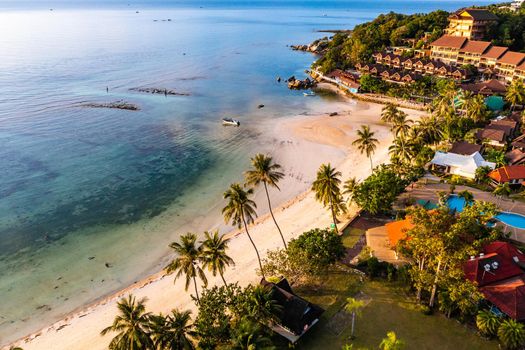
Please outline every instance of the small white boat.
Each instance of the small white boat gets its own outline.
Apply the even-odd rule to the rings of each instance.
[[[303,92],[303,95],[306,96],[315,96],[315,93],[311,91],[307,92]]]
[[[240,126],[240,121],[230,118],[223,118],[222,121],[223,125],[227,125]]]

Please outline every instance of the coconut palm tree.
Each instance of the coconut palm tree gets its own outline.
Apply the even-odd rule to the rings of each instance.
[[[506,349],[512,350],[517,349],[521,349],[525,344],[525,330],[524,325],[512,319],[508,319],[501,322],[497,333],[499,340]]]
[[[484,121],[486,117],[487,113],[487,108],[484,99],[482,95],[476,94],[478,95],[473,95],[468,98],[466,98],[463,107],[466,112],[466,116],[472,120],[477,123]]]
[[[507,197],[509,196],[511,192],[510,187],[508,183],[504,183],[502,184],[498,184],[496,188],[494,189],[493,194],[497,196],[503,197],[503,196]]]
[[[336,232],[338,232],[337,225],[337,221],[336,217],[339,212],[344,212],[346,211],[340,190],[341,179],[340,181],[341,172],[337,171],[328,164],[322,164],[317,173],[317,177],[312,185],[312,189],[315,193],[315,198],[325,206],[330,208],[331,213]]]
[[[243,227],[256,253],[261,273],[264,279],[264,273],[259,252],[248,230],[248,224],[253,223],[256,216],[256,203],[249,197],[253,195],[253,188],[244,189],[239,183],[230,184],[230,188],[225,192],[223,196],[229,202],[222,210],[223,215],[227,223],[230,222],[239,228]]]
[[[271,339],[264,335],[264,331],[261,324],[253,321],[247,318],[242,318],[234,327],[233,326],[229,349],[236,350],[246,350],[273,349]]]
[[[274,216],[268,190],[268,186],[270,186],[280,190],[277,184],[284,176],[284,173],[280,172],[281,165],[273,162],[272,157],[261,154],[256,154],[255,157],[251,158],[252,165],[252,169],[246,172],[245,175],[247,183],[252,186],[258,186],[261,182],[264,186],[264,187],[268,203],[269,211],[282,239],[285,248],[286,250],[287,245],[281,230]]]
[[[382,108],[381,117],[381,121],[385,122],[386,123],[393,123],[396,119],[397,116],[399,112],[399,109],[394,104],[390,103],[389,103],[384,107]]]
[[[270,321],[276,317],[281,315],[283,309],[281,305],[274,299],[272,290],[261,285],[258,285],[248,289],[247,298],[245,306],[248,313],[244,316],[251,318],[249,319],[257,320],[264,323]]]
[[[167,266],[167,274],[175,273],[175,280],[182,276],[184,274],[186,278],[185,283],[185,290],[187,291],[192,280],[193,280],[197,302],[200,302],[197,285],[197,277],[199,277],[206,287],[207,283],[207,277],[199,264],[202,259],[202,246],[196,246],[197,238],[196,234],[188,232],[180,237],[180,242],[173,242],[169,245],[178,256]]]
[[[511,103],[511,108],[513,111],[515,107],[518,103],[519,104],[521,105],[525,103],[525,88],[522,81],[519,79],[515,79],[507,89],[507,91],[505,97],[508,102]]]
[[[413,155],[412,152],[412,145],[403,137],[397,137],[389,148],[388,150],[391,158],[396,157],[403,163],[410,163]]]
[[[376,149],[379,142],[374,136],[375,133],[371,131],[369,125],[362,125],[360,130],[357,131],[358,138],[354,141],[353,141],[352,145],[357,146],[361,154],[365,154],[370,159],[370,163],[371,169],[373,172],[372,156]]]
[[[404,137],[407,135],[411,127],[410,124],[414,123],[411,119],[407,119],[407,114],[401,111],[400,111],[394,120],[391,130],[394,134],[395,137],[400,137],[398,136]]]
[[[473,202],[474,198],[472,193],[467,190],[465,190],[458,193],[458,197],[462,198],[465,200],[465,204],[468,205]]]
[[[155,343],[156,348],[160,350],[190,350],[194,349],[193,344],[189,337],[193,334],[190,314],[192,313],[189,310],[181,311],[173,309],[169,315],[165,316],[161,314],[152,316],[150,322],[151,335]]]
[[[435,116],[424,116],[417,122],[416,129],[419,135],[425,143],[430,144],[434,144],[440,141],[443,137],[441,128],[441,124],[440,124]]]
[[[348,194],[349,198],[348,197],[348,202],[351,203],[353,198],[354,192],[358,186],[360,184],[359,183],[355,177],[352,177],[345,181],[343,187],[343,194]]]
[[[355,324],[356,317],[360,315],[361,314],[361,310],[365,305],[363,301],[355,299],[355,298],[350,297],[346,300],[347,302],[344,308],[347,312],[351,313],[352,317],[351,334],[351,338],[354,338]]]
[[[484,335],[490,337],[495,336],[498,330],[499,326],[501,322],[501,319],[493,313],[487,310],[481,310],[476,317],[476,324],[480,332]]]
[[[388,331],[390,332],[387,332],[387,337],[383,339],[379,345],[379,349],[382,350],[400,350],[404,349],[405,345],[404,341],[398,339],[396,333],[392,331]]]
[[[102,330],[100,335],[105,335],[111,332],[116,332],[118,333],[111,341],[109,345],[110,350],[154,350],[154,343],[149,333],[149,323],[151,314],[146,312],[145,305],[146,299],[141,299],[137,301],[134,296],[130,294],[127,298],[120,300],[117,304],[119,313],[115,318],[112,325]]]
[[[219,235],[218,229],[212,233],[205,231],[205,239],[202,243],[202,252],[201,259],[204,267],[209,269],[215,277],[218,272],[225,286],[227,286],[227,284],[223,274],[227,266],[234,265],[233,259],[227,255],[226,251],[230,240],[223,235]]]

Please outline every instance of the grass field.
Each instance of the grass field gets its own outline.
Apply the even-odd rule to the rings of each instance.
[[[335,271],[331,271],[317,288],[309,288],[305,287],[297,288],[296,292],[311,302],[321,305],[326,311],[321,320],[296,346],[297,349],[313,350],[340,349],[344,344],[353,343],[356,350],[362,348],[377,349],[380,342],[389,330],[395,331],[398,337],[404,340],[406,344],[405,350],[439,349],[444,350],[486,350],[499,348],[496,342],[484,340],[476,334],[474,330],[453,319],[448,319],[440,314],[430,315],[425,315],[418,309],[418,305],[398,285],[384,281],[369,281],[353,273],[346,266],[341,266]],[[348,296],[355,296],[364,300],[366,305],[356,323],[355,340],[349,341],[351,318],[343,309],[345,301]]]

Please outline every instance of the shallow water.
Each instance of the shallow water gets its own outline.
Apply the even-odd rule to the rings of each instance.
[[[198,231],[210,228],[209,213],[216,213],[221,204],[221,194],[230,182],[239,180],[251,154],[271,146],[264,132],[269,121],[318,108],[322,97],[306,98],[276,82],[276,77],[301,76],[314,58],[309,54],[290,51],[287,44],[306,43],[323,35],[314,30],[348,28],[390,9],[402,12],[427,11],[438,7],[452,9],[461,6],[462,2],[387,2],[379,1],[357,2],[332,1],[322,2],[202,2],[204,9],[188,1],[172,4],[123,6],[116,2],[55,2],[0,2],[0,45],[2,56],[0,82],[0,296],[4,301],[0,306],[0,338],[3,343],[23,335],[98,297],[128,285],[140,277],[163,266],[167,243],[176,238],[182,226]],[[106,103],[122,99],[140,106],[140,111],[81,107],[85,103]],[[138,87],[155,87],[173,89],[189,96],[168,96],[137,93],[129,90]],[[220,118],[230,115],[241,120],[242,128],[225,128],[220,125]]]

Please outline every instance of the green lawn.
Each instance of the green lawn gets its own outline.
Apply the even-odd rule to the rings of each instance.
[[[297,349],[313,350],[340,349],[344,343],[351,343],[348,339],[350,334],[350,316],[341,309],[347,296],[353,296],[360,291],[358,297],[363,299],[367,304],[356,323],[356,337],[353,343],[356,348],[365,347],[372,349],[377,349],[378,345],[387,332],[391,330],[395,331],[398,336],[406,342],[406,350],[414,349],[467,350],[474,349],[485,350],[498,348],[497,343],[487,341],[479,337],[475,332],[453,319],[448,319],[439,314],[427,316],[417,310],[417,305],[395,284],[384,281],[367,281],[361,282],[361,277],[351,273],[344,265],[336,271],[329,273],[326,278],[317,289],[302,287],[295,288],[297,293],[312,302],[320,305],[327,310],[321,320],[297,345]]]
[[[344,246],[348,248],[352,248],[357,242],[361,236],[365,233],[365,230],[348,226],[343,231],[342,239]]]

